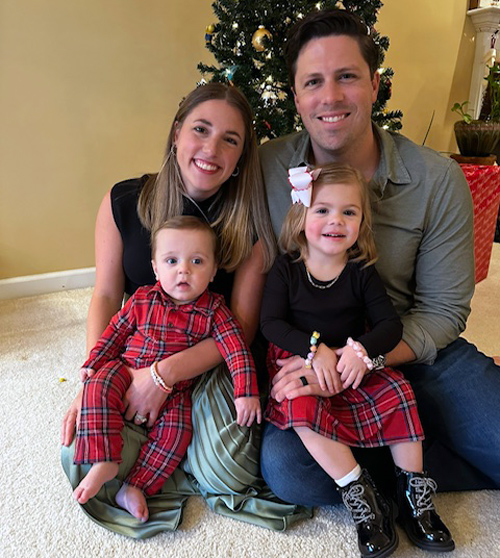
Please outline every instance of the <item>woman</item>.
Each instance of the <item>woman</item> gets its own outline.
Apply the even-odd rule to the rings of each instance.
[[[222,263],[211,289],[223,294],[242,326],[247,340],[251,344],[257,330],[261,298],[266,272],[274,259],[275,251],[258,159],[250,105],[236,88],[214,83],[195,88],[181,103],[170,130],[164,162],[158,174],[118,183],[105,197],[98,212],[96,227],[96,282],[89,310],[87,325],[87,350],[91,349],[112,317],[120,309],[124,295],[130,295],[141,285],[154,283],[148,233],[167,218],[181,214],[192,214],[204,219],[214,227],[221,247]],[[231,494],[231,498],[257,480],[258,464],[257,435],[237,428],[231,414],[231,384],[224,368],[220,367],[205,378],[204,385],[193,396],[194,437],[188,454],[189,472],[196,477],[197,487],[204,495]],[[156,368],[166,385],[171,386],[179,381],[193,378],[221,364],[222,358],[213,340],[208,339],[193,347],[162,360]],[[153,383],[148,367],[134,371],[134,380],[125,397],[127,408],[125,418],[146,417],[149,428],[154,422],[167,395]],[[152,530],[130,532],[108,510],[103,514],[101,509],[89,510],[86,503],[86,510],[94,519],[107,527],[132,536],[151,536]],[[62,442],[66,448],[73,438],[81,403],[81,390],[63,419]],[[270,522],[278,521],[281,529],[293,506],[276,509],[273,502]],[[180,518],[182,499],[174,503],[175,516],[155,531],[174,528]],[[63,464],[72,483],[76,483],[80,474],[63,452]],[[227,452],[220,455],[220,439],[224,428],[231,428],[231,443],[226,445]],[[234,460],[236,484],[221,477],[230,460]],[[227,506],[220,498],[208,503],[222,513]],[[172,484],[178,489],[185,479],[173,478],[164,491]],[[192,493],[194,489],[182,487],[178,494]],[[245,494],[239,503],[244,515]],[[123,454],[128,451],[127,435]],[[239,456],[247,450],[253,455]],[[129,461],[124,454],[124,468]]]

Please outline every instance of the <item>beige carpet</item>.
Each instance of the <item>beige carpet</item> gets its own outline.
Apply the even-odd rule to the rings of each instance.
[[[286,533],[277,533],[218,516],[208,510],[201,498],[191,498],[186,508],[183,523],[178,532],[162,534],[146,541],[135,541],[102,529],[87,518],[72,499],[70,487],[59,463],[59,435],[61,418],[78,388],[77,370],[84,357],[85,318],[91,290],[84,289],[0,302],[0,391],[2,399],[0,410],[0,557],[5,558],[131,558],[202,557],[207,558],[288,557],[349,558],[358,556],[354,528],[342,506],[320,508],[313,519],[298,525]],[[454,534],[458,549],[451,555],[457,558],[498,558],[500,543],[500,491],[472,493],[440,494],[437,499],[438,508]],[[466,336],[488,354],[500,354],[500,323],[498,312],[500,293],[500,245],[496,244],[488,278],[478,285],[473,302],[473,310]],[[411,558],[425,555],[410,545],[402,533],[400,546],[394,556]]]

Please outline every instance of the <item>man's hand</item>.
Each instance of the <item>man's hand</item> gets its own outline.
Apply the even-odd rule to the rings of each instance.
[[[256,418],[258,424],[260,424],[262,419],[262,413],[259,398],[257,397],[240,397],[235,399],[235,405],[237,416],[237,423],[241,426],[251,426]]]
[[[273,379],[273,386],[271,390],[271,396],[279,402],[285,399],[294,399],[301,396],[313,395],[325,397],[331,397],[332,393],[321,389],[316,374],[314,370],[305,368],[304,361],[300,356],[296,355],[285,359],[281,359],[277,360],[277,365],[282,367]],[[307,383],[305,386],[300,378],[304,377]]]

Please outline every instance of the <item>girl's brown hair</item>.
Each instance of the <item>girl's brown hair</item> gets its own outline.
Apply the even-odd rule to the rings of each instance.
[[[374,264],[377,259],[377,254],[373,235],[369,188],[366,181],[359,171],[348,165],[334,163],[321,167],[321,172],[313,183],[313,197],[315,187],[320,185],[339,184],[347,184],[360,187],[362,218],[357,242],[347,251],[349,261],[360,262],[365,262],[365,267]],[[307,256],[307,241],[304,230],[307,208],[302,204],[298,203],[291,206],[285,218],[279,239],[279,246],[282,251],[291,255],[299,252],[298,262]]]
[[[164,160],[159,173],[150,177],[141,191],[138,203],[138,213],[144,227],[151,231],[171,217],[182,214],[184,187],[175,152],[175,130],[181,128],[186,118],[192,110],[202,103],[212,100],[223,100],[240,112],[245,128],[245,134],[243,150],[237,166],[239,172],[232,176],[221,186],[214,202],[220,208],[216,221],[211,224],[218,232],[220,266],[228,271],[234,271],[250,256],[254,242],[259,239],[263,247],[264,261],[264,271],[268,270],[273,262],[276,250],[258,156],[256,138],[253,126],[253,114],[247,99],[237,88],[219,83],[210,83],[198,87],[187,95],[182,101],[172,124],[168,138]]]

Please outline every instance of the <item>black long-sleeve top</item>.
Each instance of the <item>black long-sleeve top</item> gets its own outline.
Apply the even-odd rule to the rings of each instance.
[[[391,351],[402,338],[402,324],[386,292],[378,273],[373,265],[363,268],[362,264],[349,262],[344,269],[335,283],[330,288],[320,289],[312,285],[308,280],[304,263],[295,261],[288,255],[278,256],[267,278],[261,312],[261,328],[264,335],[269,341],[283,349],[305,357],[309,351],[311,333],[317,330],[321,336],[320,341],[331,347],[344,347],[349,336],[363,344],[370,358]],[[315,283],[321,285],[329,284],[314,279]]]

